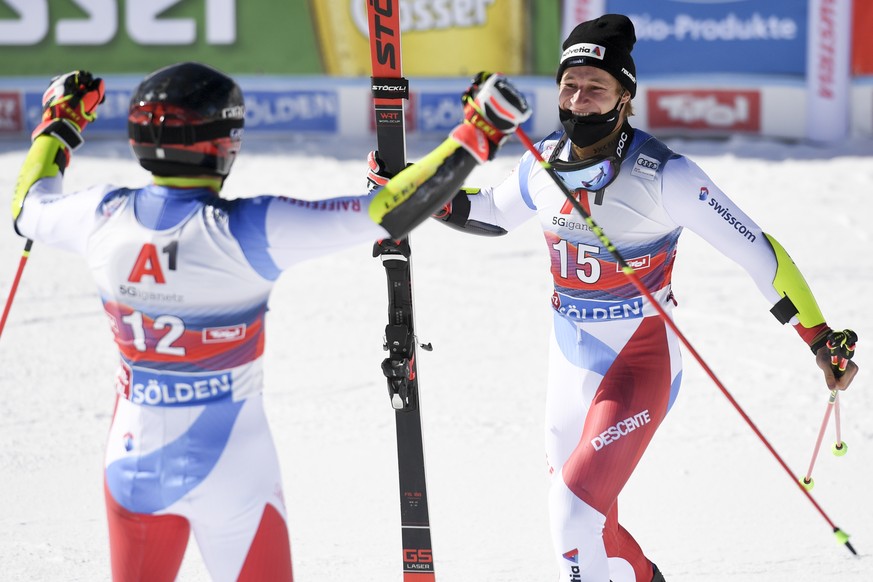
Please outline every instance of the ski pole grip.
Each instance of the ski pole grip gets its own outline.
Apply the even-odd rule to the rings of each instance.
[[[857,334],[848,328],[842,331],[832,331],[828,336],[826,344],[830,354],[832,367],[835,375],[838,378],[844,374],[849,360],[853,357],[857,340]]]

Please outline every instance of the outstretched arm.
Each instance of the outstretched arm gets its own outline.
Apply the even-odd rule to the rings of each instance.
[[[375,192],[369,208],[370,217],[385,228],[393,238],[399,239],[442,207],[458,193],[467,177],[478,165],[493,159],[500,146],[514,130],[530,116],[530,109],[521,94],[502,75],[479,73],[465,94],[465,121],[454,129],[446,140],[414,165],[409,166]]]
[[[464,187],[458,191],[456,195],[433,213],[432,217],[445,223],[451,227],[466,232],[486,236],[499,236],[508,233],[505,229],[496,225],[470,219],[471,203],[472,197],[480,193],[482,189]],[[367,177],[368,189],[372,191],[387,184],[392,175],[386,168],[377,151],[370,151],[368,155],[368,172]]]

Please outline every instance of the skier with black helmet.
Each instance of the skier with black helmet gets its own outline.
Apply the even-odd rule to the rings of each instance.
[[[370,194],[312,201],[264,195],[227,201],[218,195],[240,149],[245,117],[244,97],[234,80],[214,68],[198,63],[181,63],[158,70],[144,79],[131,98],[128,121],[130,145],[140,164],[153,174],[153,183],[136,189],[101,184],[75,193],[63,194],[62,176],[104,97],[104,81],[83,70],[56,77],[43,97],[43,113],[13,193],[12,211],[16,232],[32,240],[83,255],[95,279],[121,357],[116,383],[117,400],[106,450],[104,479],[113,580],[174,581],[192,532],[213,580],[292,580],[291,555],[277,456],[262,404],[265,318],[269,296],[280,273],[298,262],[356,244],[387,238],[401,238],[452,197],[471,170],[492,158],[504,139],[530,115],[526,102],[504,77],[495,74],[470,89],[477,105],[468,109],[466,119],[424,160]],[[486,111],[484,99],[500,106]]]

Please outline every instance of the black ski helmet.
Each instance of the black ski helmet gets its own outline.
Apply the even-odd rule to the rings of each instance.
[[[231,78],[210,66],[193,62],[185,62],[163,68],[147,76],[140,84],[131,98],[128,119],[128,130],[131,147],[141,166],[150,172],[162,176],[184,176],[210,174],[226,177],[240,148],[245,116],[244,98],[241,89]]]

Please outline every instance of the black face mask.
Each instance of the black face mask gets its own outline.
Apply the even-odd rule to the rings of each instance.
[[[567,110],[559,108],[559,116],[562,125],[571,142],[578,147],[583,148],[594,144],[603,139],[617,129],[622,104],[620,98],[613,110],[603,114],[580,116],[574,114]]]

